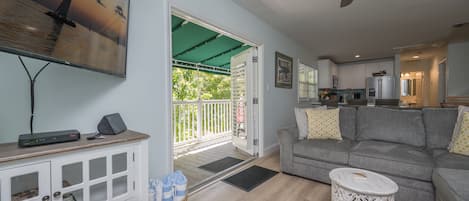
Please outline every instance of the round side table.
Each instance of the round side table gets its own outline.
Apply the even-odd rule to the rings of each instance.
[[[351,168],[338,168],[331,171],[329,174],[331,181],[331,195],[332,201],[353,201],[357,200],[368,201],[395,201],[394,195],[398,190],[398,185],[390,179],[380,174],[366,170]]]

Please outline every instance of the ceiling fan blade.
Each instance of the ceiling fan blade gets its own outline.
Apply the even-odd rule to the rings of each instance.
[[[341,0],[340,2],[340,6],[341,8],[345,7],[349,5],[354,1],[352,0]]]

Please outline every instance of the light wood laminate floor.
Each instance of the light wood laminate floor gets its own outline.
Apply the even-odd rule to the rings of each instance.
[[[231,143],[227,143],[222,145],[196,153],[183,156],[174,160],[174,165],[176,170],[180,170],[184,173],[188,180],[188,187],[191,187],[197,184],[216,174],[199,168],[198,167],[209,163],[223,158],[229,156],[243,160],[245,160],[251,157],[247,154],[238,150]]]
[[[189,201],[331,201],[330,186],[325,184],[285,174],[280,173],[275,176],[250,192],[246,192],[223,182],[224,181],[219,181],[208,187],[189,196]],[[276,171],[280,171],[279,158],[279,154],[278,152],[264,158],[257,159],[254,163],[259,166],[271,169]]]

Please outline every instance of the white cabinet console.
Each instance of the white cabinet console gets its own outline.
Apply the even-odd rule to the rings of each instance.
[[[148,135],[143,134],[132,131],[127,131],[118,135],[108,136],[104,139],[88,140],[83,135],[81,141],[27,148],[19,148],[16,143],[0,144],[0,201],[140,201],[148,199]]]

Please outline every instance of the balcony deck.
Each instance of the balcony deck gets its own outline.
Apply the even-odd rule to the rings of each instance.
[[[173,120],[174,158],[174,164],[175,170],[180,170],[185,174],[188,179],[188,188],[192,187],[217,174],[198,168],[198,167],[229,156],[243,160],[251,158],[252,157],[248,154],[236,149],[232,144],[233,127],[236,127],[239,121],[233,122],[237,115],[240,111],[233,111],[231,100],[197,100],[193,101],[173,101]]]
[[[175,170],[181,170],[186,176],[188,180],[188,186],[189,188],[216,174],[199,168],[198,167],[206,164],[223,158],[229,156],[240,159],[245,160],[250,158],[251,156],[237,149],[232,145],[231,141],[226,141],[226,142],[215,145],[198,150],[187,153],[174,160],[174,164]]]

